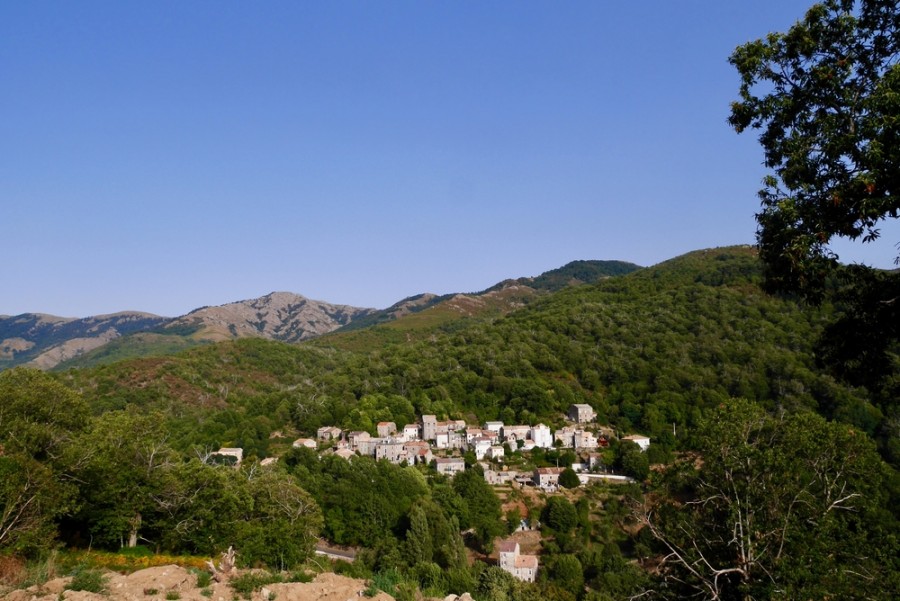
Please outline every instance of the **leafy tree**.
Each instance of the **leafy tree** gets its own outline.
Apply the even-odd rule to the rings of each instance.
[[[452,486],[465,503],[468,523],[461,523],[462,527],[474,528],[478,544],[483,550],[491,551],[494,538],[503,534],[505,530],[501,517],[501,503],[492,487],[485,482],[482,469],[477,465],[454,476]]]
[[[830,423],[808,412],[775,419],[750,402],[734,400],[715,410],[702,425],[698,441],[703,461],[700,466],[691,460],[669,469],[665,501],[643,513],[643,522],[661,544],[665,555],[662,570],[668,582],[666,589],[679,599],[696,594],[711,599],[761,599],[776,595],[788,598],[888,598],[898,584],[898,525],[885,489],[891,485],[892,471],[881,462],[870,439],[844,424]]]
[[[583,566],[576,555],[566,554],[562,554],[552,558],[548,566],[551,578],[555,583],[577,595],[583,590],[584,580]]]
[[[496,566],[490,566],[483,569],[479,575],[477,587],[478,599],[483,599],[486,601],[512,601],[518,598],[516,594],[517,586],[517,581],[512,575]]]
[[[37,370],[18,368],[0,373],[0,546],[21,553],[37,553],[53,544],[56,537],[56,519],[69,513],[75,508],[77,491],[74,474],[82,454],[73,442],[87,422],[87,408],[81,397],[46,374]]]
[[[0,455],[0,548],[29,555],[46,549],[56,538],[56,518],[66,513],[74,500],[75,489],[57,481],[56,476],[49,467],[23,454]]]
[[[512,534],[520,527],[522,516],[518,506],[514,506],[505,513],[505,518],[508,534]]]
[[[253,500],[245,477],[237,470],[228,467],[205,464],[196,459],[177,464],[163,472],[163,479],[158,490],[154,494],[158,517],[154,528],[163,548],[195,554],[213,555],[236,543],[235,534],[241,522],[245,520],[247,508],[252,506]]]
[[[560,496],[553,496],[548,499],[546,504],[542,513],[542,522],[558,533],[569,533],[574,529],[578,522],[578,517],[576,509],[574,505],[564,497]]]
[[[433,543],[425,511],[421,505],[417,504],[412,507],[409,514],[410,526],[406,536],[406,551],[409,565],[414,565],[420,562],[429,563],[432,561],[433,551]]]
[[[649,460],[646,453],[642,452],[639,446],[635,443],[631,441],[622,441],[619,445],[616,452],[615,466],[622,471],[623,474],[639,481],[645,480],[649,474]]]
[[[570,467],[566,467],[559,476],[559,485],[566,488],[576,488],[580,485],[580,481],[576,472]]]
[[[766,284],[771,290],[798,292],[810,300],[820,301],[828,290],[829,275],[839,275],[842,299],[847,305],[848,315],[838,331],[855,333],[848,339],[837,335],[833,359],[857,357],[866,352],[861,368],[875,360],[879,371],[863,370],[868,375],[886,376],[885,367],[897,368],[887,356],[900,333],[900,274],[876,273],[861,267],[841,271],[830,244],[836,237],[870,242],[878,238],[881,222],[900,217],[900,63],[900,20],[895,0],[826,0],[810,8],[804,18],[784,33],[776,33],[738,47],[729,59],[741,74],[740,99],[732,104],[729,122],[738,132],[758,128],[767,166],[773,170],[760,194],[763,209],[757,214],[760,255],[766,265]]]
[[[282,570],[294,568],[312,556],[317,538],[322,526],[321,511],[312,497],[298,485],[292,477],[278,470],[264,469],[257,474],[252,473],[245,478],[252,501],[248,506],[243,508],[243,518],[237,526],[235,537],[242,561],[249,565],[259,562]]]
[[[88,418],[88,408],[81,396],[58,382],[55,378],[36,369],[17,368],[0,372],[0,442],[6,452],[20,452],[39,461],[60,464],[64,459],[64,450],[76,434],[86,426]]]
[[[82,447],[91,451],[80,476],[84,483],[81,488],[84,504],[79,519],[88,527],[91,536],[99,545],[114,548],[136,546],[145,521],[156,506],[153,496],[161,489],[164,471],[180,460],[167,443],[159,424],[165,420],[161,414],[138,414],[122,411],[110,411],[96,419],[80,441]]]

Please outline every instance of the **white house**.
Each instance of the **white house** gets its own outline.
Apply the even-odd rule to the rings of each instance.
[[[407,441],[411,441],[418,440],[419,438],[420,429],[418,424],[408,424],[404,426],[402,436]]]
[[[641,451],[645,451],[649,448],[650,442],[650,438],[646,436],[640,435],[627,435],[629,436],[622,437],[622,441],[627,440],[635,443],[640,447]]]
[[[488,451],[491,447],[493,443],[492,439],[484,436],[474,439],[470,447],[475,454],[477,460],[481,460],[484,459]]]
[[[520,548],[518,543],[514,541],[502,541],[499,546],[499,567],[511,574],[518,579],[527,582],[534,582],[539,564],[537,556],[520,554]]]
[[[437,472],[448,476],[452,476],[465,470],[465,464],[463,459],[459,457],[450,457],[448,458],[439,458],[435,459],[435,463]]]
[[[500,431],[503,430],[503,422],[484,422],[484,429],[494,433],[498,436],[500,436]]]
[[[551,430],[549,427],[543,424],[537,424],[531,428],[530,436],[535,445],[542,448],[552,448],[553,444],[553,438]]]

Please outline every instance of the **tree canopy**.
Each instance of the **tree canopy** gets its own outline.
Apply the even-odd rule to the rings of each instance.
[[[737,398],[710,413],[701,426],[697,444],[703,462],[685,461],[668,469],[664,482],[668,490],[663,501],[645,512],[643,522],[661,544],[665,558],[660,569],[676,599],[696,594],[709,599],[760,599],[783,595],[787,598],[888,598],[897,585],[897,525],[890,497],[896,485],[892,471],[881,462],[870,440],[850,426],[826,421],[815,414],[804,412],[778,417],[771,416],[752,403]]]
[[[836,291],[846,313],[830,340],[835,342],[823,356],[833,365],[858,360],[865,349],[864,365],[875,358],[882,377],[891,363],[892,344],[900,337],[900,275],[841,268],[831,245],[837,237],[867,243],[879,238],[884,221],[900,217],[900,11],[895,0],[828,0],[814,5],[803,18],[785,33],[775,33],[738,47],[729,59],[741,74],[740,99],[732,103],[729,123],[739,132],[758,128],[766,166],[772,170],[759,194],[763,205],[757,216],[760,255],[766,266],[766,285],[770,290],[795,292],[812,301],[821,301],[829,291]],[[873,370],[864,371],[865,378],[856,382],[871,385]],[[848,340],[839,333],[848,330],[862,333]],[[858,343],[860,338],[873,341],[874,348]]]

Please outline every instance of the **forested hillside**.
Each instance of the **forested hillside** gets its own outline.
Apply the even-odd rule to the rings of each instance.
[[[383,341],[378,350],[358,354],[329,348],[327,336],[313,346],[292,346],[260,340],[245,340],[194,349],[174,358],[135,361],[65,374],[63,380],[84,393],[97,410],[132,405],[180,408],[178,412],[205,416],[199,428],[189,427],[199,443],[245,445],[265,456],[269,433],[288,422],[305,432],[327,424],[370,430],[379,419],[405,423],[422,412],[524,423],[556,419],[571,402],[590,402],[604,420],[622,431],[638,430],[661,440],[670,440],[672,432],[687,434],[705,410],[733,397],[746,397],[772,410],[805,407],[856,426],[876,436],[883,421],[882,410],[869,403],[865,390],[846,387],[815,367],[813,349],[829,309],[808,310],[791,301],[765,295],[759,288],[760,267],[752,249],[744,247],[699,251],[635,273],[588,286],[564,289],[505,317],[464,325],[451,321],[426,330],[407,343],[402,319],[356,334]],[[397,344],[384,344],[384,328],[402,334]]]
[[[808,308],[761,292],[759,260],[750,246],[697,251],[640,271],[550,293],[514,311],[421,321],[434,307],[371,328],[296,345],[249,338],[193,348],[172,357],[134,360],[53,375],[13,370],[0,375],[0,397],[17,424],[50,424],[26,430],[37,439],[4,437],[0,468],[11,474],[6,486],[53,486],[35,530],[10,539],[13,548],[32,553],[57,533],[69,543],[115,548],[131,538],[181,552],[212,553],[237,541],[246,559],[281,567],[304,561],[317,533],[334,542],[363,547],[358,575],[389,574],[437,593],[479,591],[478,599],[622,599],[650,588],[673,596],[706,586],[717,574],[683,574],[692,564],[682,533],[715,534],[697,552],[728,565],[733,545],[716,516],[731,512],[728,494],[747,495],[774,530],[748,534],[747,544],[770,544],[778,531],[791,560],[765,556],[744,567],[746,583],[765,591],[767,572],[803,591],[846,564],[863,565],[888,588],[897,572],[889,558],[896,543],[897,475],[877,454],[895,462],[891,405],[871,402],[868,390],[846,386],[816,366],[815,346],[834,307]],[[564,411],[575,402],[596,408],[598,422],[621,434],[643,433],[654,441],[645,456],[616,441],[602,456],[607,468],[637,475],[644,484],[614,489],[591,487],[573,496],[535,497],[507,491],[504,506],[475,466],[449,481],[425,466],[398,466],[367,458],[345,459],[291,446],[290,441],[326,425],[374,433],[377,422],[413,423],[423,413],[475,423],[498,419],[506,423],[562,425]],[[542,580],[532,589],[481,563],[467,566],[466,553],[485,554],[525,516],[541,520]],[[747,489],[715,494],[722,504],[710,512],[683,510],[682,500],[707,494],[710,486],[744,469]],[[553,450],[527,455],[510,448],[506,466],[570,465],[577,456]],[[245,468],[226,471],[207,462],[211,452],[223,446],[243,448]],[[281,457],[274,472],[256,472],[254,459]],[[838,556],[830,550],[851,530],[857,534]],[[48,454],[40,450],[44,437],[68,451]],[[829,584],[836,590],[853,590],[855,576]],[[694,453],[722,455],[717,461],[696,462]],[[876,539],[884,542],[877,555],[864,555]],[[750,496],[758,484],[779,494]],[[806,498],[802,512],[792,506],[791,498]],[[634,471],[627,463],[637,457],[644,466]],[[673,549],[682,551],[683,563],[672,560]],[[267,533],[266,524],[278,524],[278,534]],[[582,593],[567,588],[574,577]]]

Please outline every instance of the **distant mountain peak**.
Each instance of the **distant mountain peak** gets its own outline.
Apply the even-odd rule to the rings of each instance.
[[[329,332],[349,323],[360,316],[369,314],[375,310],[313,300],[299,294],[281,291],[276,291],[257,298],[233,302],[218,306],[200,308],[167,324],[167,329],[188,326],[197,331],[193,336],[210,340],[222,340],[245,337],[260,337],[289,342],[297,342]]]

